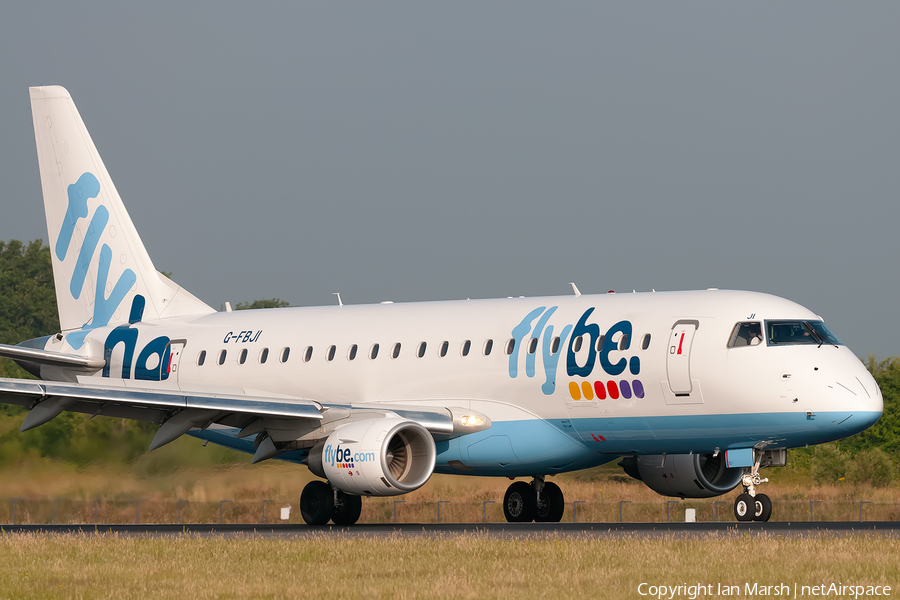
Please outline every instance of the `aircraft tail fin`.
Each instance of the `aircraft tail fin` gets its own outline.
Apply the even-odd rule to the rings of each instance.
[[[148,321],[171,317],[208,314],[216,311],[156,271],[69,93],[59,85],[29,88],[60,321],[66,340],[76,349],[81,347],[88,332],[94,328],[143,320]]]

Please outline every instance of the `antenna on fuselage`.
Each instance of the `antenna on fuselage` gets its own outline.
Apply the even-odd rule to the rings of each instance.
[[[571,287],[572,286],[575,296],[578,297],[582,295],[580,291],[574,282],[570,282]]]
[[[339,292],[337,293],[333,293],[333,295],[336,295],[338,300],[340,308],[341,307],[343,307],[343,305],[340,293]]]

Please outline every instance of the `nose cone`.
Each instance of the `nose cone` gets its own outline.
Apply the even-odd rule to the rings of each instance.
[[[837,425],[849,435],[861,432],[875,424],[883,413],[883,398],[881,390],[874,378],[860,361],[854,357],[839,369],[836,386],[847,391],[842,395],[841,410],[851,413],[849,417]]]

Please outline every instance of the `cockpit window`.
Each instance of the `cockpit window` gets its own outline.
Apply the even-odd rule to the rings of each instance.
[[[762,326],[760,322],[742,322],[735,325],[728,344],[729,348],[759,345],[763,341],[762,332]]]
[[[825,344],[836,345],[844,345],[831,330],[827,326],[823,321],[808,321],[808,323],[823,340],[824,340]]]
[[[822,321],[766,321],[767,340],[769,345],[792,345],[803,344],[819,346],[823,344],[834,345],[843,345],[840,341]]]

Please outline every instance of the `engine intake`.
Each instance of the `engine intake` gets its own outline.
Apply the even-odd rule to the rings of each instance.
[[[416,422],[397,418],[378,418],[350,423],[334,431],[324,442],[311,449],[306,463],[313,473],[328,480],[336,488],[347,493],[370,496],[392,496],[412,492],[426,483],[433,472],[436,460],[436,449],[431,433],[424,427]]]
[[[645,455],[624,457],[619,463],[627,474],[644,482],[647,486],[661,495],[685,498],[708,498],[728,493],[740,483],[744,470],[736,467],[728,468],[725,463],[725,452],[714,456],[710,454]]]

